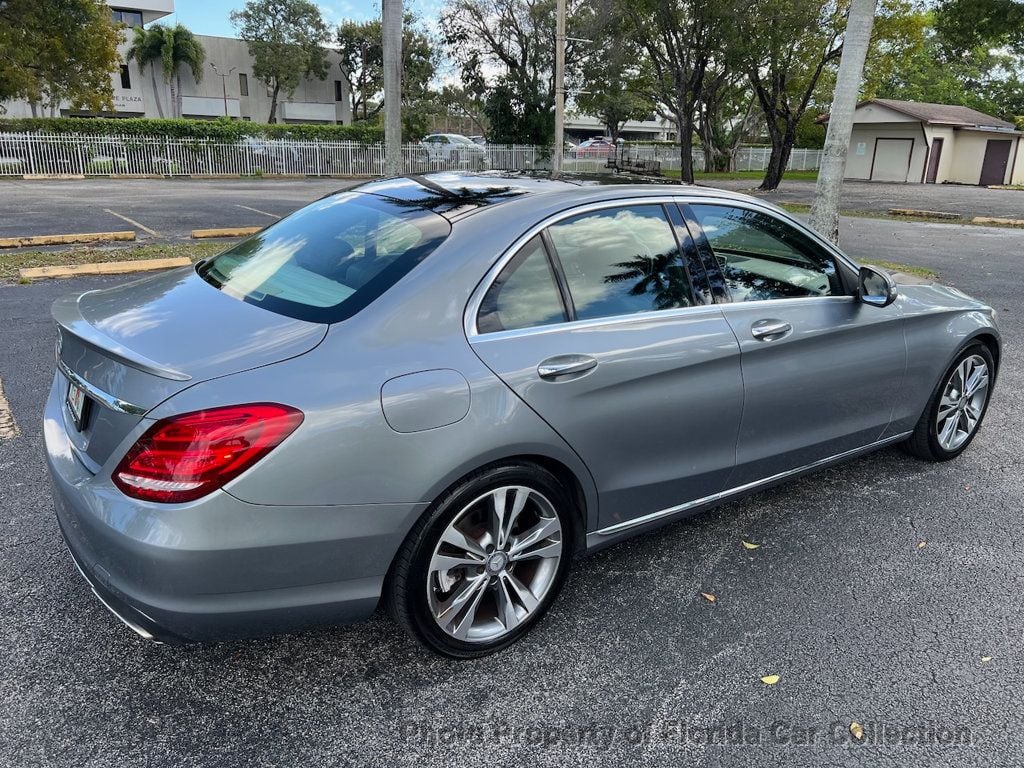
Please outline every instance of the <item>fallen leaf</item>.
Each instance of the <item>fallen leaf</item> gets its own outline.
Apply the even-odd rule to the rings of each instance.
[[[758,548],[762,545],[753,543],[743,540],[741,540],[742,545],[748,550],[753,550]]]
[[[767,675],[760,678],[761,682],[767,685],[774,685],[780,680],[780,676],[775,674],[771,675]]]
[[[707,601],[711,603],[715,603],[717,599],[715,595],[710,593],[700,592],[701,596]]]
[[[919,541],[917,545],[917,549],[921,549],[925,547],[927,543],[926,541]]]
[[[858,740],[862,740],[864,736],[864,731],[862,726],[858,722],[854,721],[850,725],[849,729],[854,738]]]
[[[992,657],[990,656],[982,656],[981,658],[981,662],[986,663],[990,661],[991,661]]]

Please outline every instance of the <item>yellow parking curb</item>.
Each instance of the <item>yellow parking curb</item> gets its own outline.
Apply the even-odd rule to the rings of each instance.
[[[978,224],[995,224],[1014,227],[1024,227],[1024,219],[1015,219],[991,217],[974,217],[971,223]]]
[[[167,269],[191,264],[191,260],[185,256],[168,258],[82,264],[25,268],[19,269],[19,278],[23,281],[45,278],[67,278],[88,275],[111,275]]]
[[[41,246],[97,242],[114,241],[133,241],[137,238],[135,231],[117,231],[111,232],[84,233],[0,238],[0,248],[12,248],[30,246]]]
[[[235,228],[205,229],[199,229],[191,231],[191,238],[196,239],[226,237],[239,237],[251,235],[260,231],[265,227],[237,227]]]

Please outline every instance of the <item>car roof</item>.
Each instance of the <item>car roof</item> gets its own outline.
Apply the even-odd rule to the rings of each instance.
[[[558,181],[545,174],[508,172],[463,173],[455,171],[443,171],[421,175],[414,174],[371,181],[348,190],[384,197],[401,203],[434,211],[453,222],[475,213],[500,206],[518,208],[531,200],[547,204],[564,202],[568,205],[627,197],[679,194],[694,197],[712,197],[751,201],[757,199],[743,194],[707,187],[674,183],[666,179],[661,181],[627,174],[565,174]]]

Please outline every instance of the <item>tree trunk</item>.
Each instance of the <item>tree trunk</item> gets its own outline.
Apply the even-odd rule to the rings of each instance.
[[[849,13],[823,154],[810,214],[810,225],[834,243],[839,241],[839,214],[842,186],[854,115],[866,57],[870,42],[877,0],[852,0]]]
[[[772,143],[772,148],[767,169],[759,189],[765,191],[773,191],[779,187],[788,164],[795,137],[796,121],[789,117],[785,122],[785,127],[780,130],[778,126],[770,127],[769,132]]]
[[[180,80],[180,74],[176,73],[175,77],[176,85],[176,114],[178,118],[181,118],[183,114],[182,105],[183,98],[182,97],[182,92]]]
[[[272,100],[271,107],[268,119],[268,123],[273,124],[277,122],[276,116],[278,104],[278,98],[280,90],[280,86],[276,79],[272,93]]]
[[[383,54],[385,154],[385,171],[388,176],[397,176],[402,174],[404,165],[402,156],[401,87],[403,4],[402,0],[382,0],[382,32]]]
[[[31,101],[30,104],[31,114],[33,118],[38,118],[38,105],[36,101]]]
[[[694,177],[692,154],[692,128],[690,116],[677,113],[678,138],[680,145],[680,183],[694,184]]]
[[[170,93],[171,111],[172,117],[179,117],[178,112],[178,107],[177,92],[175,86],[174,79],[169,77],[168,82],[170,89]]]
[[[164,118],[164,113],[159,95],[158,84],[155,67],[151,64],[150,67],[154,98],[156,105],[159,118]]]

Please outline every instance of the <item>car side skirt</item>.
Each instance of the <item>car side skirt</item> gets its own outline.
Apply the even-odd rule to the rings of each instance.
[[[913,431],[907,431],[812,463],[704,497],[597,530],[587,535],[587,551],[594,551],[641,532],[655,529],[686,515],[753,492],[829,465],[859,456],[907,439]]]

